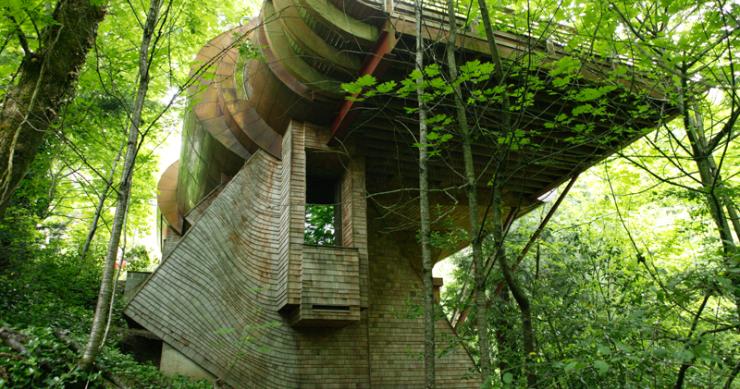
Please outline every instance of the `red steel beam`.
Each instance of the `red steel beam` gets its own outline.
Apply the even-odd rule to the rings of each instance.
[[[397,41],[393,27],[387,27],[382,31],[372,55],[365,62],[360,72],[360,76],[369,75],[373,75],[384,57],[393,50]],[[358,97],[359,93],[353,94],[352,98],[345,100],[340,109],[331,126],[332,137],[336,136],[340,131],[344,129],[349,121],[347,117],[354,103],[354,99]]]

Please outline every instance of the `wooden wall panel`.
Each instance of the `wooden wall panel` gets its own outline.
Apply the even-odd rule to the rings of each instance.
[[[358,250],[359,262],[361,303],[362,307],[368,307],[368,294],[367,290],[368,280],[368,256],[366,202],[365,175],[365,165],[363,156],[354,156],[349,160],[348,169],[342,179],[341,187],[342,209],[342,240],[348,247],[352,247]]]
[[[365,214],[362,159],[352,160],[343,190],[353,202],[346,212],[352,225],[350,248],[311,247],[302,245],[304,200],[288,189],[304,187],[305,183],[290,172],[305,171],[305,152],[285,155],[282,162],[259,150],[223,189],[174,248],[168,258],[146,282],[126,308],[125,313],[219,379],[237,388],[389,388],[422,386],[423,328],[421,318],[411,314],[421,303],[421,281],[393,237],[378,233]],[[438,386],[448,388],[476,388],[480,386],[472,362],[444,319],[437,322],[438,350],[450,348],[437,362]],[[348,305],[350,310],[342,313],[309,309],[298,310],[315,322],[342,323],[344,327],[293,327],[287,318],[278,312],[280,304],[289,294],[281,280],[295,278],[290,269],[296,270],[301,292],[297,305],[303,307],[316,305]],[[302,150],[301,126],[296,123],[296,130],[284,137],[293,150]],[[367,268],[367,297],[361,297],[363,266]],[[299,237],[301,243],[294,246],[283,243]],[[285,257],[298,245],[298,257]],[[362,251],[367,253],[366,262],[362,265]],[[297,264],[289,263],[296,258],[300,260]]]
[[[423,342],[422,285],[419,273],[412,268],[409,259],[402,254],[402,248],[390,235],[378,233],[379,226],[371,223],[369,235],[369,302],[368,315],[371,382],[373,387],[423,387]],[[436,344],[438,355],[445,349],[443,356],[436,359],[436,384],[441,388],[480,388],[480,376],[476,369],[470,356],[466,351],[453,331],[446,318],[440,318],[435,325]]]
[[[211,204],[197,223],[186,233],[165,262],[156,271],[126,308],[126,314],[216,376],[237,387],[243,387],[247,383],[260,383],[262,387],[279,388],[299,386],[298,357],[295,352],[295,332],[275,310],[273,274],[273,262],[277,255],[278,211],[280,162],[261,151],[254,155]]]
[[[284,309],[287,305],[300,305],[300,267],[305,215],[305,155],[303,126],[292,121],[283,138],[282,153],[282,167],[280,175],[280,203],[279,240],[280,244],[279,257],[277,264],[278,309]]]

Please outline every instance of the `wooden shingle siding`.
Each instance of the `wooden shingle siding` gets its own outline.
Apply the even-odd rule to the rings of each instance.
[[[283,169],[281,175],[281,194],[280,247],[277,272],[278,276],[277,294],[279,310],[296,326],[338,326],[358,321],[360,317],[360,284],[361,272],[360,257],[365,268],[367,254],[366,243],[354,234],[354,224],[364,224],[364,209],[354,209],[360,198],[364,201],[364,172],[356,168],[362,164],[350,163],[341,181],[342,237],[343,247],[313,247],[304,245],[307,149],[323,152],[337,152],[326,145],[331,135],[327,129],[308,125],[298,122],[291,122],[283,140]],[[354,246],[357,242],[361,249]]]
[[[294,321],[301,325],[317,325],[334,326],[360,320],[359,260],[357,250],[345,248],[329,247],[304,246],[302,261],[302,287],[301,292],[302,300],[298,316]]]
[[[380,233],[378,226],[368,225],[365,204],[363,158],[352,158],[342,183],[343,198],[352,204],[342,204],[352,230],[343,229],[349,247],[319,247],[303,245],[304,199],[292,190],[298,188],[305,194],[305,144],[316,141],[304,125],[294,122],[284,139],[292,151],[280,161],[263,151],[258,151],[214,199],[124,310],[127,315],[216,377],[236,388],[414,388],[423,386],[423,329],[421,316],[413,314],[421,304],[421,281],[395,237]],[[447,388],[478,388],[480,383],[473,371],[474,365],[444,318],[437,322],[438,349],[447,351],[437,360],[438,385]],[[297,296],[295,320],[323,325],[319,327],[293,327],[290,316],[279,313],[279,308],[291,293]],[[331,307],[348,307],[341,311]]]
[[[373,387],[423,387],[423,337],[423,312],[421,308],[423,303],[422,286],[420,275],[411,265],[410,260],[403,255],[403,244],[378,231],[380,226],[371,224],[369,238],[369,253],[370,257],[369,270],[368,346],[370,351],[371,381]],[[436,382],[439,388],[480,388],[480,375],[475,368],[472,360],[444,317],[436,321],[435,330],[435,338],[438,357],[436,361]]]
[[[274,388],[299,387],[294,332],[276,311],[273,286],[273,258],[277,257],[277,240],[279,213],[274,205],[279,203],[280,162],[262,152],[257,152],[206,210],[198,222],[186,234],[172,252],[168,260],[161,265],[126,308],[126,314],[216,376],[239,388],[250,382]]]
[[[277,267],[278,309],[283,310],[287,305],[300,305],[301,260],[303,241],[305,214],[305,168],[306,158],[303,126],[298,123],[292,122],[283,138],[282,153],[282,167],[280,175],[280,233],[279,237],[280,247]]]
[[[364,157],[355,155],[349,160],[348,169],[343,178],[341,186],[343,241],[349,247],[357,249],[359,259],[360,305],[365,309],[368,305],[368,293],[367,289],[368,277],[368,257],[366,201]]]

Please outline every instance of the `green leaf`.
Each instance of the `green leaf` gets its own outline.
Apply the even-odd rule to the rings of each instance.
[[[576,73],[580,69],[581,65],[581,61],[575,57],[565,56],[554,62],[553,67],[548,74],[553,77],[561,75],[567,75]]]
[[[675,358],[680,361],[685,363],[686,362],[690,362],[694,357],[694,353],[689,350],[683,349],[675,353]]]
[[[577,106],[571,111],[574,116],[578,116],[584,114],[589,113],[593,111],[593,106],[590,104],[585,104]]]
[[[367,74],[358,78],[356,82],[360,87],[369,87],[375,85],[377,81],[376,81],[375,77],[369,74]]]
[[[579,365],[578,361],[572,361],[568,363],[564,368],[565,373],[570,373],[575,371],[578,370]]]
[[[433,64],[428,66],[427,66],[424,73],[429,77],[435,77],[439,75],[440,75],[440,68],[438,64]]]
[[[513,381],[513,374],[508,372],[507,372],[503,374],[502,381],[506,384],[511,384]]]
[[[561,88],[567,86],[570,82],[571,78],[569,77],[557,77],[553,79],[552,83],[554,87]]]
[[[594,88],[585,88],[575,95],[574,99],[579,102],[584,102],[594,100],[600,98],[604,94],[601,90]]]
[[[342,90],[343,90],[348,93],[353,95],[358,94],[362,91],[362,87],[360,86],[355,82],[350,82],[352,83],[342,83],[341,86]]]
[[[391,80],[391,81],[384,82],[380,84],[376,87],[376,90],[380,93],[387,93],[391,91],[395,88],[397,84],[395,81]]]
[[[593,363],[593,366],[597,371],[600,375],[602,375],[609,371],[609,364],[606,362],[602,360],[598,360]]]

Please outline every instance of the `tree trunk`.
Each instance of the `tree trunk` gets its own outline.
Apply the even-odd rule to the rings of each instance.
[[[108,317],[108,312],[113,290],[114,267],[119,249],[119,244],[128,207],[135,162],[138,149],[139,128],[144,103],[149,83],[149,49],[157,22],[162,0],[151,0],[144,27],[142,41],[139,51],[139,68],[137,93],[134,102],[128,134],[123,170],[118,195],[118,201],[113,221],[111,235],[105,260],[98,299],[92,325],[90,336],[79,364],[80,369],[87,369],[92,366],[100,348]]]
[[[505,78],[503,70],[503,63],[498,50],[498,47],[491,23],[490,18],[485,0],[478,0],[478,4],[484,28],[489,50],[491,54],[495,67],[494,71],[500,85],[505,85]],[[508,94],[504,93],[502,97],[503,109],[503,121],[502,125],[503,129],[508,131],[511,125],[510,104]]]
[[[462,143],[466,184],[466,193],[468,201],[469,215],[469,237],[472,248],[475,290],[475,300],[474,309],[476,313],[476,324],[478,335],[478,342],[480,358],[479,364],[483,381],[486,382],[491,379],[490,342],[488,335],[488,315],[486,303],[486,284],[479,217],[477,194],[477,181],[473,158],[471,132],[469,125],[461,88],[458,82],[458,73],[456,59],[456,20],[453,0],[448,0],[447,4],[450,34],[447,44],[447,61],[450,74],[450,82],[453,87],[454,100],[456,111],[456,117],[459,129],[462,135]]]
[[[516,279],[513,276],[506,257],[503,238],[503,225],[501,192],[500,183],[494,182],[493,199],[493,211],[492,224],[495,248],[496,252],[496,258],[499,262],[505,281],[520,310],[522,325],[522,337],[525,366],[525,372],[527,379],[527,387],[531,388],[537,386],[537,378],[534,361],[535,351],[533,330],[530,303],[528,298]]]
[[[537,387],[537,378],[534,363],[535,350],[530,305],[528,298],[512,274],[506,258],[504,245],[501,188],[502,184],[500,177],[494,177],[493,192],[493,231],[496,254],[496,258],[499,262],[507,285],[520,310],[522,321],[522,334],[525,365],[528,387]],[[505,85],[505,75],[503,71],[503,64],[490,20],[485,0],[478,0],[480,11],[489,48],[495,67],[495,72],[499,85]],[[503,105],[503,131],[511,131],[510,101],[508,95],[504,92],[502,101]],[[499,170],[505,162],[508,150],[501,150],[502,157],[499,161]]]
[[[11,196],[26,173],[51,124],[63,107],[70,99],[70,93],[74,88],[81,68],[97,33],[97,27],[104,16],[104,3],[88,0],[59,0],[52,15],[53,21],[41,32],[39,47],[36,52],[27,51],[19,67],[19,81],[8,92],[0,108],[0,219],[3,214]]]
[[[80,259],[84,261],[86,257],[93,239],[96,233],[98,225],[109,191],[110,191],[115,174],[117,164],[120,159],[122,153],[123,147],[121,147],[118,152],[113,162],[103,190],[100,194],[91,225],[80,253]]]
[[[686,94],[688,82],[688,76],[683,72],[681,80],[682,84],[680,90],[680,106],[683,122],[692,152],[692,158],[697,168],[704,191],[705,198],[713,220],[717,228],[723,250],[723,260],[728,277],[731,281],[738,319],[740,320],[740,274],[737,270],[739,265],[738,250],[730,227],[721,196],[717,194],[716,190],[721,184],[718,180],[719,175],[716,170],[712,154],[708,152],[699,126],[703,125],[695,119],[691,117],[691,102],[687,101],[688,97]]]
[[[729,217],[734,229],[736,237],[740,240],[740,215],[738,215],[737,211],[734,204],[731,199],[727,196],[723,194],[722,198],[725,204]]]
[[[512,325],[508,320],[505,314],[510,301],[508,288],[503,287],[494,294],[493,301],[495,305],[494,314],[492,321],[494,328],[497,350],[497,365],[499,369],[499,378],[503,380],[504,373],[511,373],[515,375],[516,372],[511,370],[511,366],[510,359],[513,354],[515,349],[513,340],[510,335]]]
[[[422,271],[424,310],[424,349],[425,387],[429,389],[435,387],[435,341],[434,330],[435,314],[434,310],[435,304],[433,294],[432,263],[430,243],[430,225],[431,221],[429,204],[428,167],[427,115],[423,97],[424,92],[423,61],[422,16],[422,7],[421,0],[416,0],[415,5],[416,29],[416,47],[415,66],[419,73],[416,83],[419,117],[419,179],[420,225],[422,264]]]
[[[686,341],[684,346],[684,350],[688,349],[693,339],[693,335],[708,301],[711,296],[711,292],[705,293],[705,295],[700,306],[695,314],[689,331],[687,335]],[[693,363],[693,357],[691,361],[685,361],[680,367],[678,371],[677,379],[673,389],[682,389],[685,379],[686,373]]]

